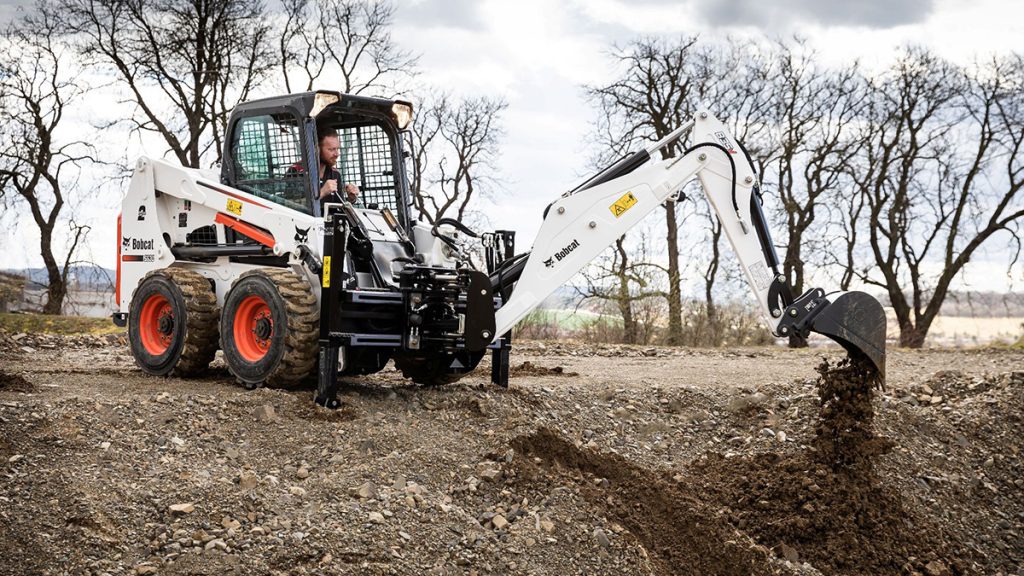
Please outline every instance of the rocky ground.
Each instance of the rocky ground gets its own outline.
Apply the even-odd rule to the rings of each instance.
[[[838,349],[793,351],[773,348],[701,350],[526,342],[514,349],[512,385],[507,391],[488,385],[488,365],[451,387],[425,389],[410,385],[391,369],[349,384],[337,413],[313,407],[310,390],[243,390],[217,361],[203,379],[148,378],[135,368],[120,336],[49,337],[0,333],[0,573],[5,574],[844,574],[1024,574],[1024,426],[1024,351],[891,351],[885,390],[858,388]]]

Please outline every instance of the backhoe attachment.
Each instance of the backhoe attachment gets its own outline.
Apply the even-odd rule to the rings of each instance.
[[[846,292],[829,299],[823,290],[815,288],[794,299],[784,276],[780,273],[780,263],[762,210],[758,179],[754,165],[741,143],[735,140],[726,126],[706,110],[699,110],[694,119],[656,142],[605,169],[549,205],[530,256],[510,261],[490,276],[493,287],[506,301],[496,313],[496,334],[504,334],[617,239],[669,199],[677,198],[686,183],[696,177],[723,227],[757,301],[762,317],[776,336],[822,334],[840,343],[853,357],[867,357],[884,378],[886,326],[884,310],[874,297],[861,292]],[[682,150],[681,154],[670,155],[670,150]]]

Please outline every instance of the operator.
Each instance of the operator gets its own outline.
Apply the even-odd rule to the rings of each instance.
[[[335,168],[341,152],[340,137],[334,129],[327,129],[320,134],[318,144],[319,167],[318,168],[319,198],[322,204],[329,201],[340,202],[342,198],[338,191],[338,186],[342,176]],[[359,188],[354,184],[349,183],[344,185],[343,190],[348,201],[354,205],[358,203]]]

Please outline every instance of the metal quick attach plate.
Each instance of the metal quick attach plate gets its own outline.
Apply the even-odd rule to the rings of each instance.
[[[470,277],[470,282],[467,296],[465,318],[465,329],[464,333],[466,348],[471,351],[479,351],[485,349],[491,342],[495,335],[495,315],[494,300],[490,278],[482,272],[476,271],[467,271]]]

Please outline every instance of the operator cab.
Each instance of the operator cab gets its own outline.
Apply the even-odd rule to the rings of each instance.
[[[256,100],[241,104],[232,112],[221,177],[224,183],[291,209],[319,217],[323,216],[319,193],[319,155],[317,145],[320,135],[329,130],[337,132],[341,146],[341,154],[334,168],[340,173],[339,191],[347,184],[355,184],[360,190],[356,208],[369,219],[389,211],[405,230],[410,230],[408,182],[404,162],[403,142],[399,134],[411,124],[412,106],[408,102],[343,94],[338,92],[316,91]]]

